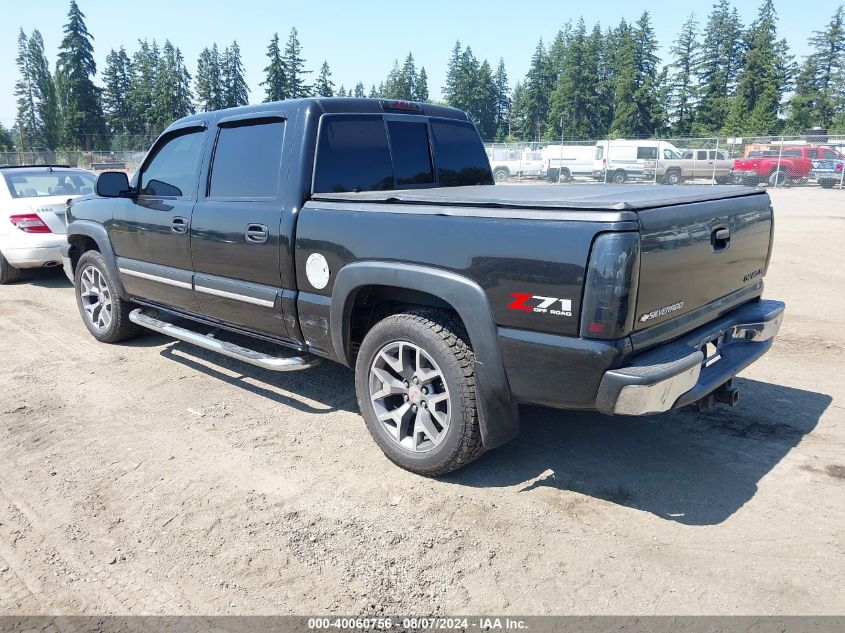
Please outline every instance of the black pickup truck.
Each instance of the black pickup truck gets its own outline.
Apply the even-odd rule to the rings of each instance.
[[[64,259],[85,325],[99,341],[114,343],[150,329],[274,371],[305,369],[325,358],[354,368],[359,407],[375,440],[392,461],[419,474],[438,475],[459,467],[518,434],[520,402],[625,415],[645,415],[693,404],[736,403],[735,375],[767,351],[781,323],[784,303],[760,299],[772,244],[773,212],[766,192],[726,187],[495,185],[478,131],[461,111],[439,106],[371,99],[303,99],[193,115],[171,125],[156,142],[131,182],[120,171],[100,174],[96,194],[70,202]]]

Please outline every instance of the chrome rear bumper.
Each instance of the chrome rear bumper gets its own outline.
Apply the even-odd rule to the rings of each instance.
[[[783,302],[766,300],[747,304],[673,342],[658,347],[634,358],[627,367],[606,371],[599,387],[596,408],[604,413],[622,415],[643,415],[662,412],[692,403],[711,393],[759,358],[768,350],[782,323],[785,306]],[[705,358],[708,343],[713,351]]]

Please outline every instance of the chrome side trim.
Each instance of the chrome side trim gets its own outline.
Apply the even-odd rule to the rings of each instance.
[[[144,313],[143,309],[139,308],[132,311],[129,316],[130,321],[143,327],[214,352],[272,371],[294,371],[313,367],[321,363],[321,359],[309,354],[305,354],[287,357],[279,357],[242,347],[231,343],[207,336],[150,316]]]
[[[275,301],[271,301],[245,295],[230,292],[205,286],[195,285],[195,290],[198,292],[235,300],[270,308],[275,307]]]
[[[121,267],[117,269],[123,274],[153,281],[164,284],[187,289],[192,289],[192,285],[189,283],[179,281],[160,276],[133,270]]]

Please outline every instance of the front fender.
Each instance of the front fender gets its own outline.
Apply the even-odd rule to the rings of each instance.
[[[122,299],[127,297],[116,263],[116,259],[106,230],[101,224],[88,220],[75,220],[67,225],[67,244],[62,246],[62,257],[69,257],[70,251],[70,242],[74,236],[85,236],[91,238],[95,243],[104,260],[109,273]]]
[[[518,410],[512,400],[498,339],[498,330],[488,298],[481,287],[469,278],[444,270],[412,264],[373,261],[350,263],[338,272],[334,283],[330,311],[331,340],[336,357],[350,362],[349,338],[351,313],[357,291],[365,286],[376,285],[421,291],[437,297],[449,304],[457,313],[463,322],[475,355],[479,417],[484,445],[489,448],[502,444],[515,436],[519,429]]]

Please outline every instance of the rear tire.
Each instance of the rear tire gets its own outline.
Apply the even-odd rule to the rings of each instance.
[[[10,264],[5,258],[1,252],[0,255],[0,285],[10,284],[19,281],[21,275],[21,271]]]
[[[559,182],[567,183],[571,181],[572,177],[570,172],[567,168],[563,168],[560,173],[558,181]]]
[[[682,184],[684,180],[681,171],[677,169],[671,169],[666,172],[663,180],[665,184],[670,185],[677,185]]]
[[[731,181],[730,177],[724,176],[716,176],[715,179],[716,184],[722,185],[726,185],[730,183]]]
[[[618,170],[613,172],[611,176],[611,180],[613,183],[620,184],[626,182],[627,178],[627,173],[623,170]]]
[[[98,251],[89,250],[81,256],[76,267],[74,278],[75,293],[79,311],[88,330],[98,341],[106,343],[115,343],[133,338],[139,335],[144,329],[129,320],[129,312],[136,307],[129,302],[121,299],[102,256]]]
[[[819,182],[818,180],[820,187],[828,189],[833,188],[837,181],[833,180],[821,180]]]
[[[484,452],[476,403],[475,360],[462,325],[447,311],[420,309],[387,317],[376,324],[365,336],[357,356],[355,381],[359,406],[371,435],[387,457],[400,467],[423,476],[439,476],[468,464]]]

